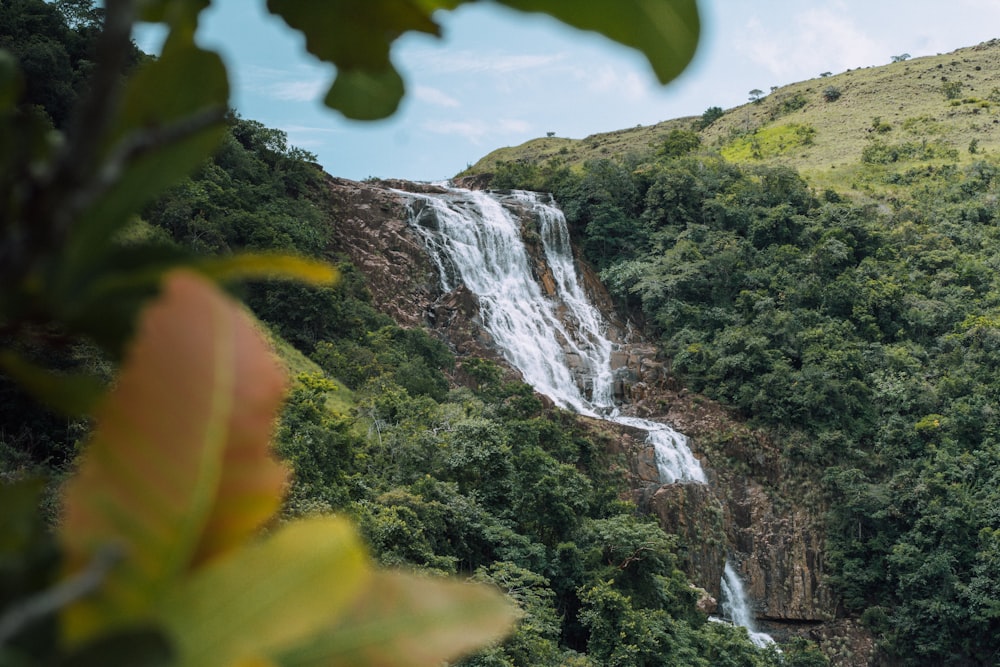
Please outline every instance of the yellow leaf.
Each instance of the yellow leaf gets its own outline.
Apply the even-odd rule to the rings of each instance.
[[[162,615],[179,652],[180,662],[187,667],[211,667],[234,664],[270,664],[264,659],[299,642],[334,623],[365,590],[371,576],[367,556],[352,526],[346,519],[323,517],[297,521],[283,527],[265,541],[232,553],[207,565],[170,593],[162,605]]]
[[[383,571],[377,573],[356,606],[333,629],[294,649],[276,656],[276,661],[284,667],[362,666],[369,667],[436,667],[444,662],[453,660],[502,638],[511,631],[519,615],[515,607],[496,589],[488,586],[441,578],[428,578],[400,572]]]
[[[197,264],[197,268],[207,275],[217,280],[228,280],[260,277],[297,279],[314,284],[327,284],[335,282],[338,277],[338,272],[334,267],[327,263],[293,255],[274,253],[241,253],[230,257],[205,259]]]
[[[79,641],[107,628],[130,623],[149,615],[151,607],[197,562],[227,550],[248,537],[276,511],[287,474],[268,454],[269,433],[284,391],[285,376],[242,308],[207,280],[191,272],[178,270],[165,275],[162,296],[144,311],[116,386],[97,410],[95,429],[75,476],[65,485],[59,535],[70,574],[80,569],[108,544],[123,548],[124,558],[97,594],[68,608],[63,615],[68,639]]]

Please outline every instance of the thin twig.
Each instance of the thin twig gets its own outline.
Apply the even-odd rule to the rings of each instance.
[[[0,617],[0,647],[33,622],[50,615],[100,588],[109,572],[124,557],[121,549],[109,547],[99,550],[85,569],[73,577],[47,590],[32,597],[10,609]]]

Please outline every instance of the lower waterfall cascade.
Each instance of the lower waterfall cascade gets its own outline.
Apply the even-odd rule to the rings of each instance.
[[[442,193],[429,194],[394,191],[410,202],[410,227],[418,234],[439,272],[442,289],[447,293],[462,284],[478,298],[481,320],[508,362],[521,373],[525,382],[562,408],[647,431],[647,443],[653,445],[661,484],[684,482],[707,484],[705,472],[687,444],[687,438],[664,423],[619,414],[613,400],[612,343],[606,336],[606,324],[579,284],[564,214],[547,195],[527,191],[487,192],[447,187]],[[741,580],[727,559],[721,584],[723,620],[746,628],[757,647],[773,643],[771,636],[757,631]],[[533,275],[517,209],[532,211],[556,294],[546,295]],[[579,363],[575,375],[566,359],[571,354]]]

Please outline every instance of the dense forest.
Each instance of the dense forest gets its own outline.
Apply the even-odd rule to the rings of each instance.
[[[463,662],[469,665],[651,664],[678,665],[825,665],[823,656],[803,642],[786,646],[784,654],[754,647],[743,629],[712,622],[694,607],[699,595],[678,568],[677,541],[623,500],[622,463],[608,453],[607,436],[564,412],[547,409],[526,384],[504,382],[500,367],[486,359],[455,359],[445,344],[420,329],[402,329],[372,307],[360,273],[330,251],[338,225],[325,200],[325,177],[310,154],[288,145],[285,134],[231,112],[220,147],[193,174],[147,205],[117,242],[124,248],[140,242],[170,251],[212,256],[247,250],[286,250],[338,264],[342,280],[333,288],[264,281],[235,288],[285,352],[287,363],[298,372],[277,429],[274,448],[294,468],[294,480],[284,504],[284,518],[332,512],[353,516],[378,563],[444,574],[458,574],[499,587],[525,612],[515,634],[504,643]],[[99,16],[68,16],[75,4],[22,0],[2,6],[0,44],[23,60],[34,84],[24,93],[23,109],[59,129],[83,84]],[[33,402],[10,379],[2,378],[0,465],[5,480],[40,474],[57,481],[72,469],[74,455],[88,428],[87,422],[57,417]],[[66,349],[40,351],[64,368],[89,367],[111,379],[113,364],[85,342]],[[4,568],[4,603],[15,601],[23,568]],[[474,386],[459,386],[452,381],[458,365]]]
[[[814,193],[794,171],[781,167],[732,163],[701,149],[694,131],[677,131],[665,138],[653,157],[589,162],[582,171],[572,171],[557,163],[508,163],[496,172],[494,186],[552,190],[567,212],[586,255],[624,306],[642,314],[686,385],[731,406],[751,422],[776,432],[786,456],[808,464],[830,499],[827,558],[845,607],[859,616],[883,642],[883,648],[908,664],[993,664],[997,655],[998,472],[996,335],[997,325],[997,162],[989,157],[960,164],[881,167],[869,173],[873,183],[907,183],[903,197],[858,203],[831,190]]]
[[[582,255],[598,270],[622,309],[658,340],[678,382],[726,406],[781,444],[783,456],[812,473],[828,504],[826,565],[846,613],[861,619],[889,658],[905,664],[995,664],[1000,654],[1000,457],[997,365],[994,350],[1000,338],[997,203],[1000,163],[988,154],[960,161],[951,153],[888,160],[868,152],[870,186],[893,185],[891,198],[814,189],[791,168],[728,160],[702,145],[699,134],[714,118],[660,138],[651,151],[571,167],[556,160],[503,163],[492,176],[492,187],[551,191],[566,213]],[[156,245],[166,253],[218,256],[246,250],[286,250],[337,264],[342,280],[333,288],[263,280],[233,288],[271,333],[296,376],[277,429],[274,448],[295,470],[282,517],[337,513],[354,517],[377,562],[493,583],[525,612],[513,637],[463,662],[468,665],[824,665],[827,659],[805,640],[758,650],[740,628],[708,621],[680,567],[680,543],[624,498],[623,462],[608,453],[609,434],[565,412],[546,408],[527,385],[507,382],[495,362],[455,357],[445,344],[421,328],[404,329],[373,307],[362,274],[336,253],[337,218],[328,205],[325,176],[309,153],[288,145],[285,134],[230,111],[220,147],[193,173],[147,206],[115,243]],[[0,5],[0,47],[16,55],[28,76],[21,107],[40,122],[61,129],[85,82],[99,16],[84,3],[19,0]],[[53,415],[0,375],[0,481],[42,474],[56,485],[68,472],[89,424]],[[43,351],[50,366],[92,368],[110,379],[114,363],[85,342]],[[5,606],[22,595],[24,570],[0,562],[0,600]],[[135,50],[126,70],[145,58]],[[50,552],[32,567],[52,565]]]

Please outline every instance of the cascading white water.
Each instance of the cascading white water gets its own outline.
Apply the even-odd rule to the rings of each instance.
[[[447,188],[445,193],[429,195],[395,191],[411,200],[411,225],[421,237],[441,276],[442,288],[447,292],[462,284],[478,297],[483,324],[512,366],[521,371],[524,381],[565,409],[645,430],[655,450],[660,479],[663,484],[685,481],[708,483],[703,468],[688,446],[686,437],[663,423],[618,414],[613,404],[611,359],[612,345],[599,311],[592,305],[580,285],[575,268],[566,222],[562,212],[535,192],[517,191],[503,194]],[[547,263],[555,283],[555,295],[546,296],[533,275],[522,237],[520,218],[510,209],[531,209],[537,222]],[[740,581],[727,561],[723,583],[724,598],[741,614],[729,614],[733,622],[747,628],[754,643],[774,641],[767,635],[755,631]],[[573,354],[580,365],[575,378],[566,354]],[[727,583],[731,571],[735,585]]]
[[[757,630],[747,599],[742,582],[728,559],[725,565],[721,588],[722,595],[721,607],[724,619],[735,625],[745,627],[752,642],[760,648],[774,643],[773,637]]]

